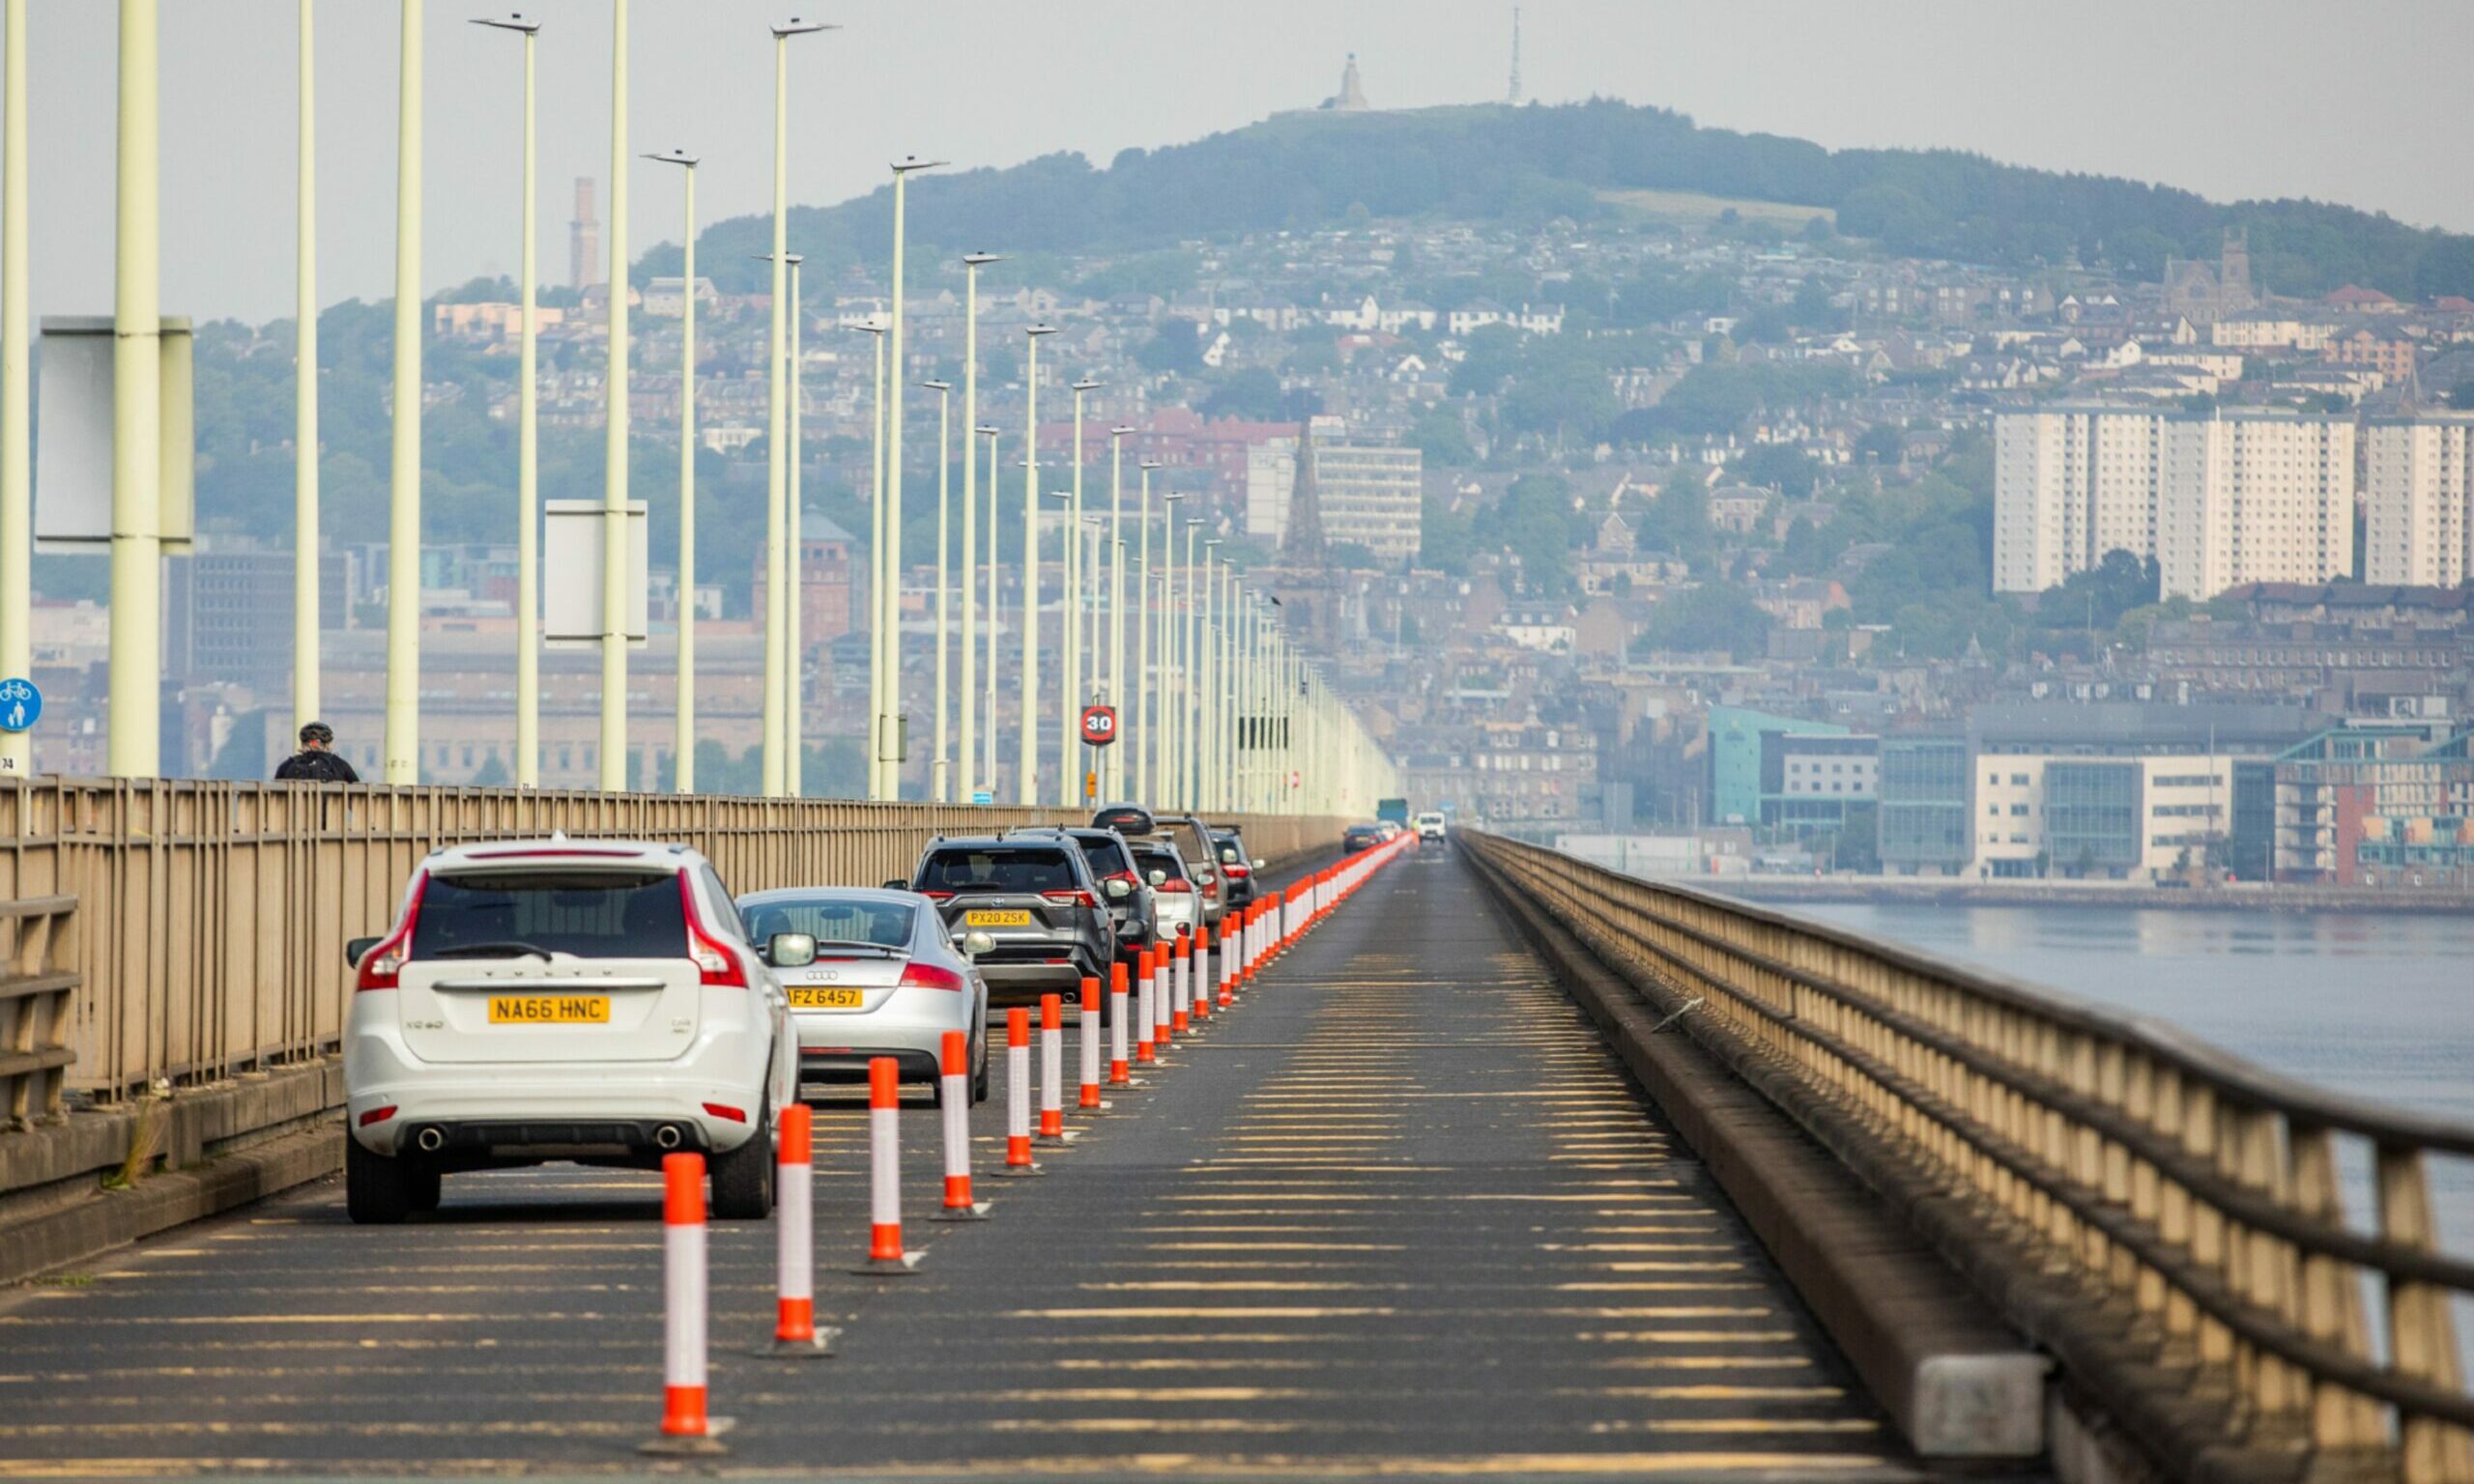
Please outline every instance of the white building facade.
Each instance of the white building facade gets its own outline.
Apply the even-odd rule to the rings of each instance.
[[[2352,572],[2356,431],[2350,419],[2267,411],[2187,414],[2110,407],[2077,407],[2000,414],[1996,420],[1995,589],[2022,593],[2044,591],[2117,550],[2159,562],[2163,595],[2204,599],[2250,581],[2318,583],[2346,578]]]
[[[2409,417],[2372,418],[2364,433],[2365,577],[2372,584],[2450,586],[2464,583],[2474,571],[2474,413],[2422,413]]]

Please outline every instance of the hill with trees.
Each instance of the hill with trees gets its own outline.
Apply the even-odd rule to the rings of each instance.
[[[2169,256],[2214,258],[2225,228],[2246,228],[2258,279],[2282,294],[2316,294],[2351,281],[2407,299],[2474,294],[2474,237],[2410,226],[2384,215],[2306,199],[2215,203],[2187,190],[2116,178],[2017,167],[1960,151],[1830,150],[1805,140],[1701,127],[1681,112],[1604,100],[1568,105],[1472,105],[1365,114],[1291,113],[1170,148],[1123,151],[1104,169],[1076,153],[913,181],[909,223],[915,243],[1036,254],[1141,253],[1198,239],[1332,224],[1356,214],[1491,220],[1591,219],[1612,210],[1599,191],[1661,189],[1831,209],[1840,233],[1876,241],[1888,252],[2014,267],[2104,263],[2135,278],[2158,278]],[[795,247],[831,263],[878,260],[890,212],[890,188],[831,207],[794,209],[790,226]],[[732,288],[752,288],[770,237],[769,217],[722,220],[705,233],[702,263]],[[676,271],[674,244],[646,255],[644,272]]]

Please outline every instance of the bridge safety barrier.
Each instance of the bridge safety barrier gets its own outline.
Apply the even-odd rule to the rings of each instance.
[[[83,980],[76,966],[74,923],[78,903],[72,896],[49,896],[0,901],[0,1129],[23,1129],[38,1122],[55,1121],[63,1116],[65,1081],[74,1054],[69,1042],[74,997]]]
[[[2169,1472],[2265,1478],[2397,1478],[2412,1484],[2474,1481],[2474,1419],[2451,1310],[2474,1289],[2474,1263],[2439,1250],[2429,1164],[2474,1157],[2474,1126],[2402,1112],[2298,1085],[2145,1017],[2093,1006],[1688,887],[1641,881],[1543,847],[1470,831],[1454,842],[1570,930],[1661,1012],[1696,1008],[1678,1023],[1854,1165],[1910,1171],[1902,1184],[1930,1193],[1909,1215],[2000,1311],[2057,1356],[2066,1387],[2106,1413]]]
[[[0,1088],[39,1108],[57,1105],[63,1068],[70,1086],[111,1099],[161,1080],[193,1084],[312,1059],[336,1045],[348,998],[345,942],[385,929],[414,866],[433,849],[465,842],[550,834],[685,842],[710,857],[734,892],[801,885],[869,885],[908,873],[929,835],[983,832],[1021,823],[1082,822],[1084,813],[1047,809],[427,786],[330,786],[173,780],[43,778],[0,782],[0,909],[8,978],[0,979]],[[1212,822],[1241,825],[1253,853],[1276,862],[1337,842],[1343,820],[1281,815],[1212,814]],[[62,1035],[57,978],[83,974]],[[25,944],[45,945],[41,972],[26,968]],[[23,989],[26,977],[56,987]]]

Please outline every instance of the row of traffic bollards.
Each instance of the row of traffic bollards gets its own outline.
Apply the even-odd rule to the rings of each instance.
[[[1102,1088],[1136,1089],[1136,1067],[1160,1068],[1162,1050],[1237,1004],[1237,992],[1331,912],[1372,872],[1413,842],[1405,838],[1342,862],[1250,906],[1223,927],[1215,975],[1210,929],[1181,930],[1173,943],[1141,950],[1131,980],[1123,962],[1112,965],[1108,991],[1106,1083],[1102,1081],[1101,986],[1096,977],[1081,980],[1076,1110],[1095,1114],[1109,1108]],[[674,1455],[720,1454],[730,1419],[708,1414],[705,1162],[701,1153],[678,1153],[664,1157],[665,1384],[660,1433],[642,1452]],[[814,1293],[813,1112],[804,1102],[782,1110],[777,1138],[777,1310],[773,1340],[755,1354],[777,1358],[829,1357],[838,1329],[816,1325]],[[1062,1146],[1077,1135],[1064,1127],[1062,996],[1050,993],[1038,1006],[1037,1125],[1033,1126],[1032,1027],[1028,1009],[1011,1009],[1006,1018],[1007,1123],[1002,1175],[1037,1176],[1036,1145]],[[900,1188],[900,1081],[896,1060],[877,1057],[869,1065],[870,1224],[865,1258],[849,1270],[872,1278],[916,1273],[921,1255],[905,1247]],[[969,1127],[971,1068],[968,1038],[958,1030],[942,1037],[939,1071],[944,1180],[938,1221],[982,1221],[991,1208],[973,1197]]]

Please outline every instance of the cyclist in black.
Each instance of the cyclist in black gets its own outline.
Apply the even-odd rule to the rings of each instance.
[[[358,784],[360,779],[349,761],[331,750],[334,732],[326,723],[313,721],[303,726],[298,733],[302,750],[283,761],[274,772],[275,781],[294,781],[323,784]]]

